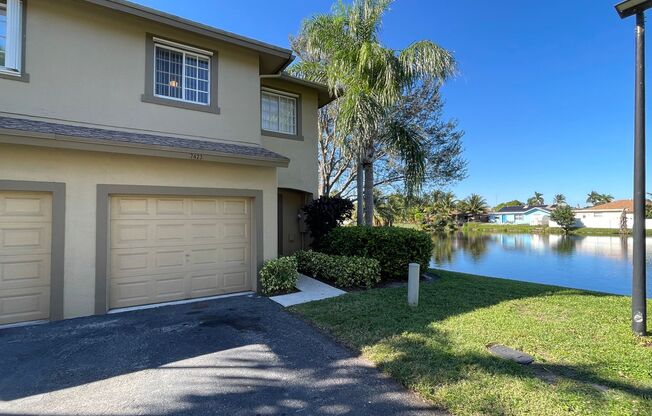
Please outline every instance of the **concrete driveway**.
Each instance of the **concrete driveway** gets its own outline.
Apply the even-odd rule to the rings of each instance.
[[[445,414],[431,407],[296,317],[283,311],[279,306],[264,298],[244,296],[101,316],[76,319],[42,325],[0,330],[0,415],[161,415],[178,414],[201,415],[431,415]]]

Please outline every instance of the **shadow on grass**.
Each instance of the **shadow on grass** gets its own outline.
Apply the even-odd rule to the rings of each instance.
[[[596,315],[602,312],[599,308],[615,303],[620,308],[619,296],[499,279],[487,278],[443,271],[433,271],[439,278],[436,282],[422,285],[420,304],[416,310],[407,306],[405,289],[380,289],[296,308],[299,313],[304,315],[353,348],[360,350],[383,370],[405,385],[432,399],[439,388],[459,383],[461,387],[454,392],[465,391],[469,394],[468,401],[473,402],[472,414],[507,414],[518,413],[518,409],[509,409],[510,399],[517,401],[522,398],[502,396],[487,385],[484,391],[467,391],[468,384],[476,382],[477,375],[487,382],[505,377],[510,381],[523,381],[540,389],[553,388],[546,392],[557,397],[590,404],[594,410],[614,401],[607,392],[620,392],[646,401],[638,406],[652,410],[652,387],[638,380],[605,376],[603,369],[616,365],[607,358],[594,357],[590,365],[540,362],[524,366],[490,355],[479,342],[469,342],[462,338],[475,328],[467,326],[463,331],[456,331],[454,326],[441,328],[435,324],[469,313],[490,308],[505,302],[538,298],[533,306],[551,314],[551,321],[560,305],[575,314],[586,314],[594,325],[604,329]],[[573,301],[566,303],[566,297],[572,297],[587,310],[572,310]],[[499,312],[499,318],[509,320],[510,308]],[[466,325],[482,325],[482,321],[476,316]],[[591,341],[589,333],[587,338],[577,340],[578,346]],[[548,310],[546,304],[548,298],[553,299]],[[642,375],[644,381],[650,377]]]

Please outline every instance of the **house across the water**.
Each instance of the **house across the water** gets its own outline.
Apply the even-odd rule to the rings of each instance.
[[[497,211],[493,212],[489,214],[489,220],[491,223],[504,224],[516,224],[539,225],[547,225],[549,221],[551,210],[550,206],[546,205],[518,205],[516,206],[506,206]]]

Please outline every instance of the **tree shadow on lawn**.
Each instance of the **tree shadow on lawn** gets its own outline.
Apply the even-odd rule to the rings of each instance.
[[[529,365],[523,365],[476,351],[456,353],[448,335],[436,329],[427,328],[417,333],[411,333],[384,339],[367,352],[380,368],[395,377],[405,385],[412,387],[418,384],[422,386],[426,385],[434,391],[440,386],[449,385],[475,379],[478,374],[485,373],[490,379],[494,376],[506,376],[518,380],[529,379],[540,383],[539,387],[553,386],[556,392],[561,395],[575,395],[594,403],[604,404],[609,400],[604,392],[617,391],[648,400],[652,400],[652,387],[644,387],[623,381],[619,381],[602,377],[597,374],[599,368],[609,364],[604,362],[587,365],[575,365],[541,362],[535,362]],[[493,408],[490,414],[499,414]],[[647,405],[652,409],[652,402]]]
[[[652,409],[652,388],[635,382],[622,381],[600,376],[600,369],[615,365],[607,360],[596,361],[590,365],[538,362],[524,366],[492,356],[481,346],[466,345],[460,346],[451,340],[452,336],[464,336],[464,333],[444,332],[432,324],[505,302],[539,297],[545,302],[548,298],[570,296],[592,302],[592,307],[600,307],[614,295],[453,273],[439,272],[440,280],[422,286],[419,306],[415,309],[406,305],[406,289],[380,289],[343,297],[327,302],[296,308],[299,312],[311,318],[320,326],[332,332],[350,346],[360,350],[381,368],[405,385],[418,391],[427,398],[434,399],[434,394],[441,386],[474,381],[474,375],[486,375],[487,381],[495,377],[527,381],[542,389],[552,388],[556,397],[573,397],[577,400],[593,404],[594,410],[614,399],[604,392],[620,392],[647,401],[639,406]],[[500,397],[499,393],[487,391],[484,396],[472,394],[469,401],[477,400],[475,411],[480,413],[497,414],[509,413],[509,397]]]

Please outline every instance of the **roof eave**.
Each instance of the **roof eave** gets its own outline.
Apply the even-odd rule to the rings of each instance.
[[[205,150],[198,150],[155,145],[146,145],[113,141],[106,139],[93,139],[92,142],[83,138],[52,133],[46,133],[0,128],[0,143],[76,150],[114,153],[193,160],[192,154],[202,154],[201,162],[215,162],[273,167],[288,167],[290,162],[289,158],[271,158],[258,156],[234,154]]]
[[[246,48],[260,53],[261,63],[261,73],[277,73],[287,67],[294,58],[291,50],[239,35],[154,9],[124,0],[84,0],[84,1],[120,12],[135,16],[205,36],[214,39]],[[263,72],[262,68],[274,68]]]
[[[336,94],[332,94],[330,90],[326,85],[294,76],[285,72],[280,72],[279,78],[289,82],[315,89],[318,93],[318,109],[330,103],[338,98]]]

